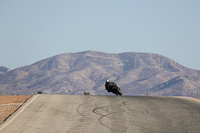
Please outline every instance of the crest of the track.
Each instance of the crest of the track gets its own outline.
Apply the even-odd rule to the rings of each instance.
[[[200,102],[191,98],[179,97],[152,97],[130,96],[124,96],[120,97],[114,96],[88,96],[66,95],[35,95],[30,99],[4,123],[0,125],[0,132],[3,133],[109,133],[147,133],[181,133],[186,132],[191,133],[200,132]]]

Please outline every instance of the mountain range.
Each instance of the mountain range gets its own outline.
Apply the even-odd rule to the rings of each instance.
[[[121,89],[123,95],[140,95],[163,96],[181,96],[200,97],[200,71],[188,68],[181,65],[169,58],[158,54],[148,53],[142,53],[130,52],[113,54],[94,51],[84,51],[82,52],[61,54],[45,59],[39,61],[33,64],[11,70],[5,67],[0,67],[0,92],[4,95],[9,95],[34,94],[41,90],[45,94],[56,94],[81,95],[85,92],[90,92],[91,95],[114,95],[106,92],[104,84],[106,80],[114,81]]]

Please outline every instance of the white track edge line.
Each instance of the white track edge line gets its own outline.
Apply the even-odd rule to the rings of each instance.
[[[187,98],[192,99],[198,102],[200,102],[200,100],[190,97]]]
[[[39,95],[37,95],[32,99],[30,100],[32,101],[30,101],[26,104],[23,106],[22,105],[22,109],[18,112],[17,113],[15,116],[10,119],[9,118],[9,122],[8,120],[4,125],[0,127],[0,132],[2,130],[7,126],[13,121],[24,111],[26,107],[34,101]]]

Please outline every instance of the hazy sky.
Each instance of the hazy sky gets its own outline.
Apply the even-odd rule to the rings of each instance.
[[[5,66],[12,69],[26,65],[29,65],[43,59],[59,54],[71,52],[79,52],[88,50],[92,50],[110,53],[135,52],[140,52],[157,53],[166,56],[187,67],[200,70],[200,0],[0,0],[0,66]]]

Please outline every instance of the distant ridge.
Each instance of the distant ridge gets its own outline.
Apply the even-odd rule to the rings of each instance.
[[[7,72],[11,70],[11,69],[8,68],[4,66],[0,66],[0,72]]]
[[[187,68],[166,57],[162,56],[158,54],[129,52],[125,53],[112,54],[95,51],[82,51],[84,52],[62,54],[47,58],[30,65],[18,68],[4,73],[0,75],[0,86],[2,94],[30,94],[35,93],[40,90],[44,93],[51,94],[83,94],[83,92],[88,91],[93,95],[109,95],[105,90],[104,84],[107,79],[115,81],[122,90],[123,94],[128,95],[148,95],[171,96],[193,96],[200,97],[200,71]]]

